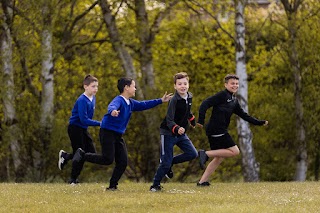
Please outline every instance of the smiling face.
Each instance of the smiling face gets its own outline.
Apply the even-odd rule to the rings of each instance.
[[[232,93],[236,93],[239,87],[239,80],[237,79],[232,78],[230,79],[225,83],[225,87],[228,91]]]
[[[180,78],[182,79],[177,79],[175,85],[174,83],[174,88],[178,93],[179,95],[183,97],[183,96],[187,95],[187,94],[189,87],[189,82],[187,78]]]

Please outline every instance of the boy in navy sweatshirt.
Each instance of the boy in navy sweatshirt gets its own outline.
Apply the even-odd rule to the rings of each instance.
[[[89,152],[94,153],[96,152],[93,142],[92,138],[88,131],[88,126],[100,126],[100,122],[92,119],[93,118],[96,100],[95,96],[98,90],[98,79],[91,75],[87,75],[83,81],[83,85],[85,90],[83,94],[80,95],[74,105],[72,110],[72,114],[69,120],[68,133],[73,151],[73,154],[67,153],[63,150],[60,150],[59,155],[58,167],[61,171],[69,160],[73,158],[73,155],[77,150],[79,148],[83,149],[85,152]],[[76,170],[72,169],[71,176],[69,183],[74,184],[78,183],[78,179],[74,178]],[[83,164],[79,165],[80,169],[83,167]]]
[[[161,187],[160,182],[164,177],[173,178],[172,165],[181,163],[195,159],[198,155],[197,151],[191,141],[186,134],[186,132],[190,124],[194,127],[196,125],[194,116],[191,112],[192,98],[192,94],[188,92],[189,86],[189,78],[186,72],[182,72],[178,73],[174,76],[174,85],[175,93],[173,97],[170,101],[168,107],[166,116],[160,126],[160,137],[161,141],[160,154],[160,164],[158,168],[154,177],[153,184],[150,188],[150,191],[154,192],[161,191]],[[173,156],[173,149],[176,144],[184,153]]]
[[[210,145],[211,150],[205,151],[200,149],[199,153],[200,165],[201,169],[205,169],[205,164],[209,157],[214,158],[208,165],[200,180],[197,184],[197,186],[209,186],[210,184],[208,180],[210,176],[217,168],[225,158],[236,156],[240,153],[239,149],[231,137],[228,132],[228,128],[230,121],[230,119],[233,113],[248,122],[255,125],[267,125],[269,121],[263,120],[259,120],[247,114],[240,105],[235,95],[239,87],[239,79],[237,75],[233,74],[228,74],[225,78],[225,90],[219,92],[203,101],[199,109],[199,113],[198,126],[203,127],[204,124],[206,111],[212,107],[212,111],[210,119],[206,127],[206,132]]]
[[[127,166],[128,157],[126,144],[122,136],[125,132],[132,113],[133,112],[146,110],[154,107],[164,102],[168,102],[173,95],[165,93],[162,98],[143,101],[138,101],[131,98],[135,96],[136,87],[135,82],[132,78],[122,78],[118,80],[118,89],[121,94],[114,98],[108,106],[108,110],[102,120],[99,135],[102,153],[100,154],[90,153],[86,153],[80,147],[77,151],[73,158],[73,167],[78,168],[78,164],[82,165],[84,161],[102,165],[111,165],[114,160],[116,164],[112,176],[110,180],[110,184],[107,190],[117,190],[118,181],[119,181]],[[77,176],[73,177],[76,178],[80,174],[81,170],[78,170]]]

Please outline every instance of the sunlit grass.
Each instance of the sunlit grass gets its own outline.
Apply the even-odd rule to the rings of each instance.
[[[207,212],[289,212],[320,212],[320,183],[314,182],[304,182],[264,183],[215,183],[211,185],[213,186],[200,188],[191,183],[165,183],[163,192],[149,192],[150,183],[119,183],[119,191],[105,191],[106,184],[102,183],[83,183],[79,185],[72,186],[65,184],[22,184],[4,183],[0,184],[0,212],[113,212],[179,212],[183,213],[190,212],[198,213]]]

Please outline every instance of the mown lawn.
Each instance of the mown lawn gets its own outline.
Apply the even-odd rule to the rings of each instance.
[[[117,213],[126,212],[163,212],[172,213],[179,212],[183,213],[222,212],[286,212],[290,213],[297,212],[320,212],[320,183],[316,182],[287,182],[283,183],[277,182],[264,182],[260,183],[215,183],[208,187],[198,187],[193,183],[167,183],[163,184],[164,188],[163,192],[149,192],[150,183],[120,183],[118,191],[105,191],[106,183],[83,183],[79,185],[72,186],[65,184],[40,184],[30,183],[24,184],[4,183],[0,183],[0,212],[93,212],[113,212]]]

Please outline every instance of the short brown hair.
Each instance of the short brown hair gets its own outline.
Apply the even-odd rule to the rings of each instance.
[[[239,77],[235,74],[227,74],[224,79],[225,83],[227,83],[230,79],[234,79],[239,80]]]
[[[179,79],[186,78],[189,82],[189,78],[187,73],[185,72],[178,72],[180,73],[176,73],[174,76],[174,85],[176,83],[177,79]]]
[[[98,79],[95,77],[89,74],[90,75],[85,76],[83,83],[83,85],[89,86],[87,85],[89,85],[93,82],[98,82]]]

